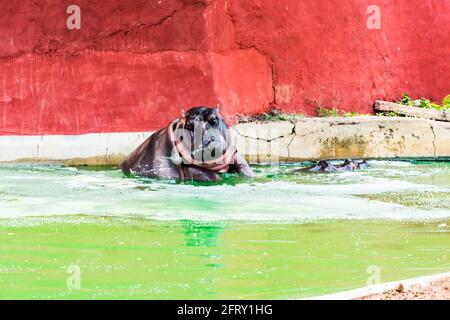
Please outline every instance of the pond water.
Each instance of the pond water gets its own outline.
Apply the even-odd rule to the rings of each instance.
[[[126,177],[115,168],[73,168],[51,165],[0,165],[0,298],[148,298],[215,299],[219,298],[268,299],[306,297],[365,286],[369,279],[379,279],[383,282],[447,271],[450,267],[449,251],[450,199],[450,162],[399,162],[373,161],[369,170],[347,173],[326,174],[292,173],[300,165],[256,166],[257,178],[250,179],[229,175],[220,183],[187,183]],[[79,271],[80,290],[66,283],[73,280],[73,267]]]

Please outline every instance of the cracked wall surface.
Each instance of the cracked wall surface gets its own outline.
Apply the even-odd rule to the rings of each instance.
[[[404,158],[450,158],[450,124],[427,120],[406,118],[366,117],[355,118],[307,118],[294,122],[255,122],[235,125],[231,129],[233,141],[242,155],[251,163],[270,163],[308,161],[323,159],[344,159],[348,158],[361,159],[383,158],[387,159]],[[148,131],[139,133],[113,133],[78,135],[14,136],[0,136],[0,144],[2,148],[0,155],[0,161],[23,161],[28,162],[45,161],[59,161],[71,165],[117,165],[131,152],[151,135]]]
[[[263,122],[240,124],[233,127],[236,144],[240,150],[250,162],[290,162],[326,159],[338,159],[355,158],[359,159],[382,158],[429,158],[450,157],[450,127],[444,123],[427,120],[408,118],[364,117],[356,117],[354,118],[306,118],[294,123],[288,122]]]
[[[66,9],[72,2],[65,0],[18,0],[14,1],[0,0],[0,135],[82,134],[104,132],[136,132],[157,130],[179,115],[181,110],[196,105],[221,105],[221,109],[230,124],[234,123],[236,114],[257,114],[275,104],[284,111],[313,115],[318,106],[335,107],[348,111],[369,112],[375,99],[395,100],[406,91],[416,97],[424,96],[438,100],[450,92],[448,83],[450,44],[447,40],[450,29],[450,2],[430,0],[380,0],[382,30],[368,30],[366,25],[368,0],[330,1],[304,0],[135,0],[130,2],[115,0],[102,1],[80,0],[76,3],[81,9],[81,30],[69,31],[66,27]]]

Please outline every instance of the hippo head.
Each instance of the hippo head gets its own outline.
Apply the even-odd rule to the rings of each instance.
[[[216,161],[223,158],[226,154],[231,144],[231,137],[229,129],[220,113],[218,108],[213,108],[201,106],[192,108],[186,112],[183,112],[182,116],[177,125],[178,132],[176,134],[181,144],[180,149],[184,159],[191,159],[189,162],[202,163],[207,163]]]

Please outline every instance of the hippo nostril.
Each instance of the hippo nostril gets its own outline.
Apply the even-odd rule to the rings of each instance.
[[[203,146],[204,148],[209,147],[209,146],[214,144],[216,139],[214,136],[211,136],[209,139],[209,140],[203,142]]]

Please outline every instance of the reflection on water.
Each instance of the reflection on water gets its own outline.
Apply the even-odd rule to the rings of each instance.
[[[185,237],[186,246],[201,247],[216,247],[219,235],[223,230],[223,226],[219,224],[209,224],[199,222],[191,221],[182,221],[182,225]]]
[[[133,178],[127,178],[119,170],[88,170],[84,168],[69,168],[54,166],[34,166],[28,165],[0,166],[0,217],[46,216],[87,214],[92,215],[143,216],[159,220],[176,220],[227,221],[231,220],[252,221],[307,221],[319,219],[365,219],[376,218],[399,219],[441,219],[449,217],[450,165],[446,163],[433,163],[413,164],[406,162],[394,162],[374,161],[370,170],[330,174],[292,173],[299,165],[269,166],[256,166],[257,177],[253,179],[244,178],[234,175],[226,175],[222,183],[196,183]],[[411,195],[417,195],[416,201],[411,201]],[[429,198],[437,200],[426,203]]]

